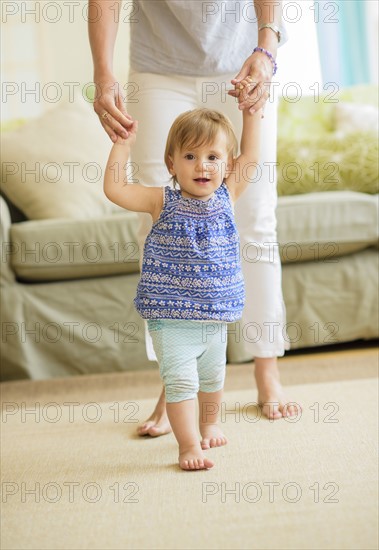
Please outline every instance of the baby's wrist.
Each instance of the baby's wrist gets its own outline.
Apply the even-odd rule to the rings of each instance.
[[[116,146],[121,147],[130,147],[130,144],[128,143],[122,143],[117,141],[115,142],[114,142],[113,146],[118,147]]]
[[[128,139],[118,138],[116,142],[113,143],[113,147],[117,148],[121,148],[130,150],[131,146],[130,140]]]

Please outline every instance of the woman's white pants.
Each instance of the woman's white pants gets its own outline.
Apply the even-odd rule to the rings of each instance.
[[[235,215],[241,243],[241,255],[246,291],[246,303],[242,318],[236,323],[235,332],[231,334],[244,348],[244,354],[250,357],[281,357],[290,346],[285,329],[285,310],[281,286],[281,267],[277,243],[275,210],[277,202],[276,177],[277,101],[272,96],[266,103],[262,122],[261,159],[257,176],[235,204]],[[170,176],[164,163],[164,153],[167,136],[174,119],[182,112],[201,107],[222,111],[232,120],[238,139],[241,135],[242,125],[242,114],[238,109],[236,100],[227,94],[227,90],[232,88],[230,81],[236,75],[224,75],[206,78],[130,72],[127,93],[127,110],[139,123],[137,142],[133,149],[131,171],[135,182],[145,185],[160,186],[169,184]],[[152,224],[150,214],[140,214],[140,225],[138,235],[140,252]],[[156,360],[151,339],[146,327],[147,352],[149,359]]]

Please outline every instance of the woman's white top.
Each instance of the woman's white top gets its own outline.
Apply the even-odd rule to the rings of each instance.
[[[130,2],[124,3],[125,9],[121,10],[120,19],[131,24],[130,69],[140,72],[149,72],[161,74],[176,74],[190,76],[205,76],[236,73],[258,43],[258,24],[253,0],[133,0],[133,7]],[[289,39],[282,21],[280,26],[281,36],[280,47]]]

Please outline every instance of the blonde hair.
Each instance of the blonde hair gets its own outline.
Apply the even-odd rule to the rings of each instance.
[[[227,142],[227,150],[228,156],[236,157],[238,150],[238,142],[231,122],[226,116],[217,111],[204,108],[200,108],[185,112],[176,118],[170,129],[167,140],[165,149],[164,160],[168,170],[170,169],[170,161],[169,156],[173,157],[174,153],[176,149],[182,150],[188,148],[197,148],[214,142],[219,131],[224,132]],[[175,188],[175,183],[178,183],[175,175],[171,177]]]

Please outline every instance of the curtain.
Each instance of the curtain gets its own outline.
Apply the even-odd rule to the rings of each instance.
[[[328,82],[335,82],[339,87],[370,83],[369,46],[367,34],[366,11],[366,0],[317,0],[314,6],[322,73],[324,84]]]

